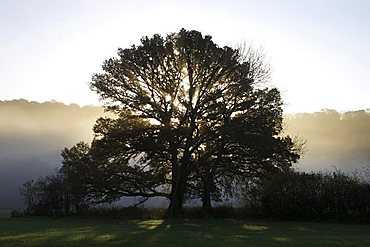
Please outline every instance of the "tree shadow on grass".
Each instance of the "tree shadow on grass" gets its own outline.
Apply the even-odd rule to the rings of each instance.
[[[320,224],[291,222],[271,222],[235,220],[130,220],[104,219],[43,219],[18,219],[0,220],[0,246],[104,246],[224,246],[360,246],[367,243],[370,239],[360,241],[361,237],[366,235],[369,230],[369,226],[358,226],[353,232],[352,236],[344,236],[346,228],[339,225]],[[335,227],[332,231],[329,227]]]
[[[261,231],[263,228],[244,229],[237,224],[216,220],[203,221],[201,220],[133,220],[115,220],[57,219],[25,219],[21,220],[13,219],[13,221],[9,220],[12,224],[0,227],[8,230],[0,232],[0,245],[3,246],[141,246],[223,246],[233,244],[240,244],[251,237],[250,233],[254,231]]]

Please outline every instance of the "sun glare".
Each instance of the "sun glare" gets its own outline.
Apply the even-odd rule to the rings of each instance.
[[[169,95],[166,95],[165,98],[166,102],[170,102],[172,99],[173,98]]]

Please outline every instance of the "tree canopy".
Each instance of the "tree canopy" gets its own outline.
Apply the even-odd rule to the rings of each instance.
[[[118,57],[108,59],[102,64],[103,72],[93,75],[90,86],[99,96],[107,109],[116,115],[98,119],[94,128],[95,135],[89,151],[83,152],[87,172],[79,177],[86,185],[86,192],[104,201],[113,201],[125,196],[138,196],[145,200],[150,197],[161,196],[169,199],[168,217],[180,217],[183,205],[187,195],[198,196],[202,199],[204,212],[207,216],[211,209],[211,199],[216,198],[230,190],[233,183],[244,178],[261,177],[276,170],[286,170],[299,159],[299,153],[290,137],[282,135],[282,101],[278,89],[265,86],[271,72],[261,53],[251,48],[244,49],[219,46],[213,42],[211,36],[203,36],[199,31],[188,31],[183,29],[176,33],[172,33],[164,37],[157,35],[142,38],[140,45],[118,50]],[[64,165],[72,164],[65,150]],[[68,169],[73,173],[79,169]]]

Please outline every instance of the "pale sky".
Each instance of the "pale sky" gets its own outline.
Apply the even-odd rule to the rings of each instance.
[[[273,76],[271,85],[278,87],[283,93],[285,113],[318,111],[324,108],[329,108],[344,111],[370,108],[370,76],[366,73],[370,71],[370,0],[297,0],[213,1],[143,1],[106,0],[102,1],[56,0],[0,0],[0,100],[8,100],[22,98],[39,102],[55,100],[68,104],[75,103],[82,105],[99,105],[98,98],[89,88],[88,83],[93,73],[99,72],[101,64],[105,59],[115,56],[118,47],[125,48],[138,43],[142,36],[151,36],[156,33],[164,35],[178,31],[183,27],[187,29],[194,29],[213,36],[215,42],[221,46],[232,45],[244,41],[251,42],[257,47],[262,46],[273,68]]]

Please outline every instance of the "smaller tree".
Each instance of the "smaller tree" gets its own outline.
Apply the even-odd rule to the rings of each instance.
[[[24,183],[20,190],[22,196],[27,207],[24,212],[27,215],[59,216],[68,215],[75,213],[79,213],[82,205],[85,205],[85,199],[86,194],[77,188],[77,179],[73,178],[73,183],[71,183],[72,180],[67,176],[69,175],[63,167],[54,173],[44,177],[40,177],[37,181],[30,180]],[[80,183],[83,180],[79,180]]]
[[[33,180],[27,180],[19,189],[20,193],[23,198],[26,205],[25,214],[28,215],[35,210],[41,199],[40,196],[40,189],[37,183]]]
[[[91,184],[90,180],[92,171],[91,168],[90,147],[86,142],[81,141],[75,145],[71,149],[66,148],[62,151],[61,155],[63,159],[62,162],[62,166],[60,172],[64,178],[65,182],[66,190],[68,194],[71,205],[76,212],[80,212],[81,206],[84,206],[91,197]]]
[[[38,206],[39,206],[40,214],[49,215],[53,216],[54,215],[68,215],[70,211],[70,204],[69,197],[67,189],[63,175],[58,171],[56,173],[43,177],[39,178],[37,182],[40,189],[41,195],[41,199]]]

